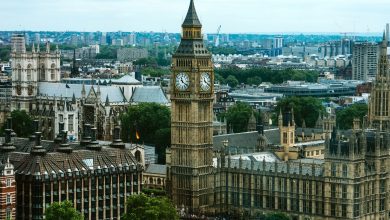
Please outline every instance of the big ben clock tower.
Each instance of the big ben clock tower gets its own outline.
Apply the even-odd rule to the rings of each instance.
[[[191,0],[188,12],[182,26],[182,37],[180,45],[172,58],[171,100],[172,108],[172,117],[171,122],[172,134],[171,139],[172,143],[171,148],[171,195],[174,203],[179,207],[184,207],[188,208],[190,212],[195,213],[205,212],[207,207],[213,204],[213,166],[212,159],[213,155],[212,146],[213,142],[212,131],[212,117],[214,86],[214,82],[213,65],[211,59],[211,53],[204,47],[202,32],[202,26],[196,12],[193,0]]]

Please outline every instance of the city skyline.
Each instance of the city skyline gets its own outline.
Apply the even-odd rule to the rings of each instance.
[[[352,4],[348,2],[340,2],[335,0],[319,1],[313,6],[306,0],[297,0],[292,3],[286,0],[266,1],[245,0],[239,1],[226,1],[218,0],[212,1],[196,0],[197,8],[206,33],[215,33],[219,25],[222,25],[221,33],[330,33],[351,32],[369,34],[375,34],[380,33],[384,26],[390,19],[386,12],[390,9],[390,2],[383,0],[375,0],[371,1],[357,0]],[[12,31],[28,30],[35,31],[120,31],[141,31],[170,32],[177,33],[185,15],[181,12],[187,9],[189,0],[170,0],[169,3],[156,0],[135,1],[119,0],[112,1],[100,0],[67,1],[63,0],[55,1],[44,0],[36,1],[18,0],[20,1],[8,1],[4,3],[3,20],[8,22],[0,22],[0,29]],[[17,13],[18,18],[14,19]]]

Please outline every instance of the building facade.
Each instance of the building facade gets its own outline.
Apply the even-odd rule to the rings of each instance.
[[[14,110],[24,110],[30,114],[33,118],[39,119],[43,138],[49,140],[53,140],[61,131],[61,124],[68,132],[68,139],[72,141],[78,141],[82,137],[79,131],[83,130],[83,124],[93,124],[98,130],[98,140],[111,140],[113,128],[118,120],[120,113],[124,111],[129,104],[128,100],[130,96],[128,87],[116,85],[90,85],[61,83],[60,64],[60,53],[57,48],[53,53],[48,42],[46,45],[46,50],[41,53],[39,45],[36,50],[33,44],[31,52],[26,51],[25,47],[19,46],[24,44],[24,36],[13,36],[15,42],[11,53],[12,61],[12,96],[9,108],[0,108],[4,116],[7,109]]]
[[[14,166],[10,163],[8,159],[7,160],[3,165],[0,161],[0,215],[0,219],[8,220],[15,219],[16,215],[16,183],[15,179]]]
[[[36,132],[29,139],[11,138],[12,129],[7,129],[5,139],[0,148],[0,161],[8,161],[1,167],[0,178],[0,201],[7,201],[1,203],[0,218],[12,214],[11,219],[44,219],[45,210],[54,202],[71,201],[76,209],[83,214],[85,219],[119,219],[126,211],[126,199],[131,195],[141,193],[142,173],[144,169],[143,148],[138,146],[127,147],[120,139],[120,127],[116,126],[114,130],[114,136],[111,143],[102,144],[96,141],[97,129],[86,125],[82,141],[78,143],[68,143],[65,130],[53,141],[41,141],[41,132]]]
[[[378,46],[376,43],[362,42],[355,42],[353,46],[352,61],[352,80],[361,80],[366,81],[371,80],[375,78],[377,72],[378,60]]]
[[[384,37],[380,52],[380,59],[377,77],[373,89],[367,121],[354,120],[353,129],[345,131],[334,129],[335,121],[333,115],[320,120],[324,134],[318,135],[324,138],[323,159],[304,153],[292,159],[289,156],[297,144],[295,140],[295,125],[292,112],[287,111],[279,118],[280,146],[271,146],[262,126],[258,126],[260,149],[266,151],[249,154],[231,154],[228,140],[223,140],[223,147],[213,150],[207,147],[214,142],[205,135],[205,131],[210,132],[208,118],[213,116],[211,110],[198,108],[203,101],[208,107],[207,94],[202,94],[198,88],[197,80],[201,72],[213,72],[209,69],[203,70],[196,52],[197,47],[203,52],[202,45],[190,37],[200,32],[200,25],[191,0],[190,8],[183,26],[183,33],[181,45],[173,57],[172,92],[172,147],[167,153],[167,187],[175,205],[192,217],[205,215],[243,219],[247,219],[270,212],[283,212],[298,220],[374,219],[383,220],[389,219],[390,204],[389,195],[389,175],[390,143],[388,101],[388,89],[387,82],[390,78],[387,56],[387,37]],[[213,155],[211,173],[209,172],[210,162],[208,155]],[[197,19],[191,19],[191,29],[187,29],[188,17]],[[281,156],[273,148],[283,149]],[[208,203],[203,203],[202,198],[209,198]],[[196,68],[188,68],[194,64],[198,64]],[[193,136],[188,136],[190,130]]]

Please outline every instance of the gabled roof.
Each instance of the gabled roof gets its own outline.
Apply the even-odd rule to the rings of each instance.
[[[73,84],[59,83],[39,82],[39,89],[38,96],[61,97],[65,98],[72,99],[74,94],[76,99],[82,99],[82,90],[83,84]],[[100,86],[101,98],[101,103],[105,103],[107,95],[108,96],[110,103],[117,103],[124,102],[126,99],[120,89],[120,88],[113,86]],[[90,92],[93,86],[89,85],[85,85],[86,94],[90,94]]]
[[[149,86],[145,87],[136,87],[130,101],[136,103],[149,103],[168,104],[169,102],[162,89],[158,86]]]

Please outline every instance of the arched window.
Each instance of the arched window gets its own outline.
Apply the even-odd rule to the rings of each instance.
[[[31,81],[32,79],[32,74],[31,76],[32,71],[31,68],[31,64],[29,64],[27,68],[27,81]]]
[[[40,81],[45,81],[46,80],[45,77],[46,79],[45,74],[45,65],[43,64],[41,64],[40,69]]]
[[[141,155],[140,151],[137,150],[135,153],[135,157],[138,162],[141,162]]]
[[[50,69],[51,73],[51,80],[55,80],[55,69],[56,67],[54,63],[51,65],[51,71]]]
[[[22,79],[22,69],[20,64],[18,64],[16,69],[17,75],[17,80],[21,81]]]

